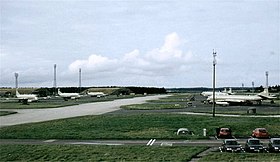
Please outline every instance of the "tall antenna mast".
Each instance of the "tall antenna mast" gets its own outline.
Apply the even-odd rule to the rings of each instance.
[[[216,79],[215,72],[216,74],[215,70],[215,67],[217,63],[216,59],[217,53],[213,48],[213,108],[212,106],[213,117],[215,117],[215,105],[216,107],[215,98],[215,87]]]
[[[54,93],[52,94],[56,95],[56,89],[57,85],[56,80],[56,70],[57,66],[58,65],[54,64],[54,79],[53,83]]]
[[[17,73],[15,73],[15,87],[17,90],[18,86],[18,78],[19,74]]]
[[[81,68],[79,68],[79,92],[81,92]]]
[[[268,72],[267,70],[265,74],[266,76],[266,87],[267,89],[269,85],[268,84]]]

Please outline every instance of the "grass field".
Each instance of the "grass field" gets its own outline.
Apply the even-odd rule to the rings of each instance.
[[[248,115],[247,112],[247,110],[251,107],[249,106],[237,106],[233,107],[229,106],[227,107],[217,106],[216,109],[216,113],[219,114],[229,114],[244,115]],[[255,106],[256,110],[256,114],[253,115],[280,115],[280,107],[264,106]],[[210,107],[187,107],[189,108],[185,111],[200,113],[212,113],[212,108]]]
[[[193,116],[189,115],[169,114],[157,113],[155,114],[147,114],[113,115],[112,114],[95,116],[89,116],[45,122],[7,127],[0,128],[0,138],[4,139],[5,138],[50,139],[148,139],[152,138],[163,139],[200,139],[205,138],[202,133],[203,128],[207,129],[207,134],[213,136],[215,133],[215,128],[220,127],[229,127],[233,129],[233,134],[237,137],[249,137],[254,129],[258,127],[265,127],[269,132],[271,136],[280,136],[280,118],[245,118],[223,117]],[[188,128],[194,131],[195,135],[191,136],[177,136],[175,132],[180,128]]]
[[[127,105],[120,107],[127,110],[152,110],[171,109],[182,109],[187,107],[187,103],[193,95],[191,94],[176,94],[168,97],[162,98],[161,98],[158,100],[150,100],[146,102],[148,103],[140,104]]]
[[[206,147],[165,147],[129,146],[100,146],[78,145],[75,146],[71,145],[1,145],[0,157],[1,161],[189,161],[193,156],[202,151],[206,149]]]
[[[36,102],[30,103],[27,105],[21,104],[23,103],[13,102],[5,102],[0,103],[1,105],[0,109],[32,109],[49,108],[56,108],[66,106],[77,105],[80,103],[73,101],[65,102],[61,100],[62,101],[58,101],[42,102]]]
[[[175,103],[171,104],[173,103],[146,103],[142,104],[136,104],[121,106],[121,108],[128,110],[152,110],[169,109],[180,109],[185,108],[185,105],[183,104]]]
[[[251,161],[258,162],[279,162],[280,160],[280,154],[278,153],[218,153],[214,152],[216,153],[210,153],[209,155],[205,156],[201,159],[199,160],[202,162],[215,162],[225,161],[238,162],[253,162]]]
[[[9,115],[14,114],[18,112],[10,111],[0,111],[0,116],[1,116]]]

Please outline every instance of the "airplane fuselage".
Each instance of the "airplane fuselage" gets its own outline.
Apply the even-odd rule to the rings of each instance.
[[[58,90],[58,95],[64,99],[66,101],[69,99],[73,99],[73,100],[81,98],[79,97],[81,96],[77,93],[63,93],[59,91],[61,90]]]
[[[271,96],[270,96],[267,89],[264,90],[264,91],[256,95],[216,95],[215,98],[215,103],[218,103],[223,104],[221,103],[228,104],[239,104],[248,103],[253,104],[251,103],[256,102],[260,104],[261,104],[262,100],[266,100],[267,99],[272,100],[276,98]],[[213,104],[213,96],[209,96],[207,99],[208,102],[212,102]]]
[[[19,100],[20,101],[27,100],[27,102],[31,102],[38,101],[38,99],[37,95],[33,94],[21,94],[17,91],[19,90],[16,90],[16,96]]]
[[[102,92],[88,92],[87,94],[92,97],[97,97],[98,98],[106,96],[107,95]]]
[[[215,95],[215,99],[218,103],[218,101],[234,101],[238,102],[238,101],[242,102],[243,100],[243,102],[248,101],[259,101],[263,99],[263,98],[258,96],[242,95],[217,95],[216,97]],[[213,100],[213,96],[211,96],[207,99],[209,100]]]
[[[206,92],[202,92],[201,95],[206,97],[214,95],[213,94],[213,92],[207,91]],[[215,92],[215,95],[229,95],[227,93],[221,92]]]

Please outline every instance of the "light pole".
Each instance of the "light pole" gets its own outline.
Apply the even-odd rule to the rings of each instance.
[[[213,108],[212,106],[213,117],[215,117],[215,105],[216,107],[215,98],[215,81],[216,83],[215,78],[216,80],[215,71],[215,67],[217,63],[216,59],[217,53],[218,52],[215,52],[214,48],[213,50]]]

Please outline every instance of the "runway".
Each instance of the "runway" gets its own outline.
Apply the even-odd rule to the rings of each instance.
[[[33,123],[53,120],[67,118],[82,116],[89,115],[98,115],[118,110],[120,109],[120,106],[132,104],[140,104],[145,102],[148,100],[155,100],[160,98],[170,96],[168,95],[154,95],[156,96],[134,97],[136,98],[124,99],[115,100],[113,101],[99,102],[70,106],[58,108],[36,109],[9,109],[9,111],[15,111],[19,113],[17,113],[12,115],[2,116],[0,118],[0,127],[9,126],[28,123]]]

